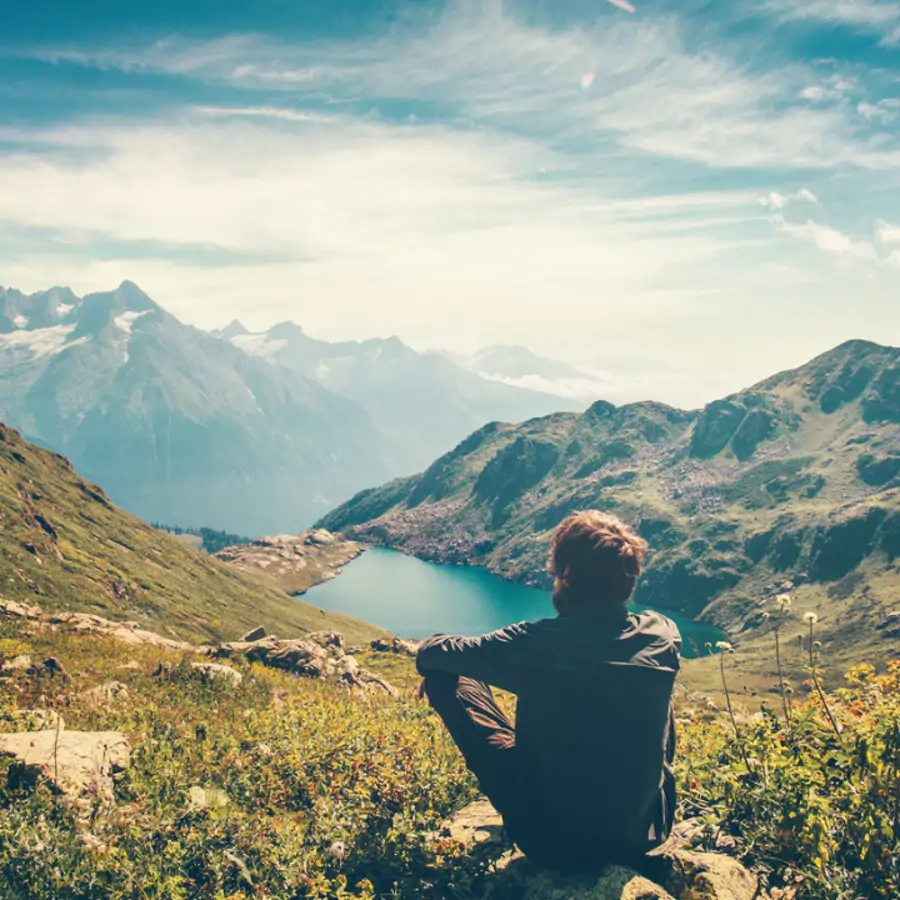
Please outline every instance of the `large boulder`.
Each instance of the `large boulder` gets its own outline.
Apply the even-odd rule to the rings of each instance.
[[[443,825],[441,836],[463,843],[469,851],[493,861],[493,872],[486,880],[483,896],[492,900],[754,900],[760,895],[757,877],[732,857],[716,853],[695,853],[682,846],[676,838],[647,857],[645,871],[641,872],[622,866],[608,866],[594,875],[567,876],[541,869],[531,863],[511,846],[505,834],[500,816],[487,800],[479,800],[464,808]]]
[[[35,732],[20,732],[0,735],[0,759],[5,757],[12,763],[8,771],[8,778],[13,785],[31,784],[42,778],[47,780],[55,789],[73,799],[89,796],[112,799],[114,775],[128,767],[130,756],[130,746],[125,736],[118,732],[91,732],[69,731],[54,728]]]
[[[298,639],[281,639],[275,636],[268,636],[256,641],[240,641],[223,644],[208,651],[214,656],[220,658],[242,657],[249,661],[298,675],[306,676],[365,690],[383,693],[393,697],[399,696],[398,691],[386,681],[368,670],[362,668],[352,656],[347,654],[343,634],[333,631],[314,632]]]

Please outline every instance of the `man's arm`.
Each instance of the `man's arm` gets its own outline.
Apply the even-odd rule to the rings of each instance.
[[[515,693],[521,684],[524,667],[536,651],[533,631],[527,623],[515,625],[475,638],[436,635],[427,639],[420,645],[416,659],[417,669],[421,675],[426,676],[432,672],[443,672],[480,681]]]

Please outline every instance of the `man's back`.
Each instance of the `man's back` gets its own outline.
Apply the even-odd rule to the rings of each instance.
[[[514,752],[508,758],[515,787],[501,812],[516,842],[533,858],[560,865],[607,856],[622,856],[647,849],[671,827],[673,794],[666,782],[666,744],[669,755],[674,750],[670,714],[672,688],[679,663],[680,637],[675,624],[653,612],[625,616],[561,617],[510,627],[476,639],[437,638],[426,641],[419,653],[419,667],[423,674],[434,671],[475,679],[518,694]]]

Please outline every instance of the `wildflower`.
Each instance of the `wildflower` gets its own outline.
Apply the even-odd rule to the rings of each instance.
[[[730,642],[724,641],[718,641],[715,646],[719,651],[724,652],[734,652],[733,647]]]
[[[791,603],[791,598],[789,594],[781,594],[776,597],[775,602],[781,607],[782,611],[786,611],[790,609]]]
[[[334,858],[338,860],[343,860],[346,855],[346,846],[344,842],[340,841],[335,841],[330,847],[328,853]]]
[[[816,613],[811,611],[804,614],[803,619],[807,624],[813,625],[818,622],[818,617]]]

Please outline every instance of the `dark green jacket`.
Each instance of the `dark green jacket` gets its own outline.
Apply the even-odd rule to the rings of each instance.
[[[674,812],[674,786],[668,766],[673,756],[675,738],[671,710],[672,691],[679,666],[681,637],[676,624],[656,612],[642,612],[603,620],[561,617],[519,624],[476,638],[437,636],[423,642],[416,661],[420,673],[444,672],[481,681],[518,695],[513,777],[518,785],[516,809],[503,817],[520,848],[532,856],[617,857],[648,850],[668,837]]]

